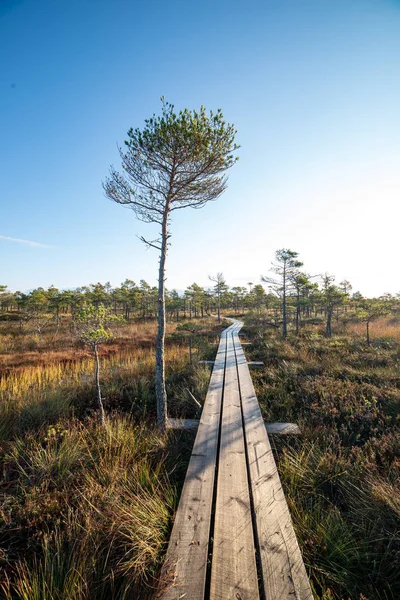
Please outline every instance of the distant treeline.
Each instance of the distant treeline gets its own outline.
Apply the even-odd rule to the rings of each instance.
[[[326,274],[316,277],[310,276],[299,269],[303,266],[295,252],[288,250],[278,250],[271,270],[274,276],[261,278],[268,290],[263,285],[250,282],[245,286],[229,287],[221,273],[211,279],[215,284],[212,288],[206,288],[193,283],[182,293],[169,289],[166,294],[166,313],[169,320],[179,321],[201,317],[217,312],[218,307],[233,314],[238,314],[251,310],[256,311],[260,317],[270,320],[271,326],[281,327],[285,338],[289,322],[297,334],[303,322],[324,318],[327,336],[331,336],[332,318],[339,315],[367,322],[390,311],[400,308],[400,295],[386,294],[378,298],[366,299],[358,292],[352,293],[352,285],[346,280],[336,285],[333,277]],[[46,289],[39,287],[28,293],[7,291],[7,285],[0,285],[0,319],[5,320],[19,320],[22,329],[24,324],[39,317],[52,318],[58,325],[62,316],[74,317],[83,305],[105,306],[128,321],[139,318],[144,319],[156,318],[159,299],[157,287],[153,287],[143,280],[138,284],[127,278],[120,286],[114,287],[109,283],[98,283],[73,289],[60,290],[53,286]]]

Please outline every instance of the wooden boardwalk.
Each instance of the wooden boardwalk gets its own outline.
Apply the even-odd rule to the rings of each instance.
[[[235,321],[222,334],[188,469],[171,535],[162,576],[159,598],[163,600],[312,600],[312,594],[284,495],[248,367],[238,335],[242,322]]]

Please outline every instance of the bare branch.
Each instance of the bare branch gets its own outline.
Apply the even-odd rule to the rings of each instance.
[[[146,240],[143,236],[140,236],[139,238],[143,243],[149,247],[151,247],[161,251],[161,241],[158,239],[150,241]],[[157,245],[156,242],[159,242]]]

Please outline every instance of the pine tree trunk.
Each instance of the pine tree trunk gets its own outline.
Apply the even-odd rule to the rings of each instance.
[[[156,367],[155,380],[156,394],[157,416],[157,422],[159,427],[163,432],[166,428],[167,422],[167,398],[165,384],[165,354],[164,350],[165,338],[165,266],[167,254],[169,203],[167,203],[164,213],[162,225],[162,237],[159,268],[158,293],[158,327],[156,345]]]
[[[296,315],[296,336],[300,335],[299,334],[300,320],[300,301],[299,296],[297,296]]]
[[[326,336],[329,338],[331,338],[332,334],[331,324],[333,309],[328,309],[327,312],[326,331]]]
[[[98,351],[97,344],[94,345],[95,363],[95,381],[97,401],[98,406],[99,410],[99,421],[101,426],[105,426],[105,416],[104,409],[101,396],[101,390],[100,386],[99,373],[100,369]]]
[[[287,318],[286,297],[286,269],[284,266],[283,283],[283,293],[282,314],[283,321],[282,326],[282,335],[283,339],[287,339]]]
[[[366,323],[366,337],[367,345],[370,346],[370,339],[369,328],[369,324],[370,324],[368,320]]]

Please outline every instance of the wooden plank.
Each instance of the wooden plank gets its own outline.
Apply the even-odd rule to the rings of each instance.
[[[250,361],[246,364],[248,364],[249,368],[261,369],[265,366],[263,362],[261,361]],[[214,361],[208,360],[201,360],[197,362],[199,363],[197,364],[202,365],[212,366],[214,365]]]
[[[232,337],[229,336],[227,344],[227,355],[221,427],[220,456],[219,457],[213,545],[210,592],[210,600],[255,600],[259,599],[254,540],[248,482],[244,440],[235,354]],[[237,331],[238,325],[234,324],[232,331]]]
[[[167,424],[167,428],[169,429],[186,430],[190,430],[197,429],[200,421],[197,419],[186,419],[172,418],[168,418]]]
[[[262,584],[266,599],[294,600],[312,600],[313,596],[282,488],[279,476],[247,364],[238,336],[234,333],[234,338],[245,429],[247,453],[255,515],[256,531],[262,575]]]
[[[160,591],[157,597],[165,600],[177,600],[181,598],[188,600],[203,600],[207,565],[212,503],[219,431],[226,353],[226,330],[222,334],[209,387],[201,417],[178,508],[175,518],[160,582]]]
[[[265,427],[268,434],[279,435],[301,435],[301,431],[298,425],[294,423],[289,423],[276,422],[272,423],[265,423]]]

